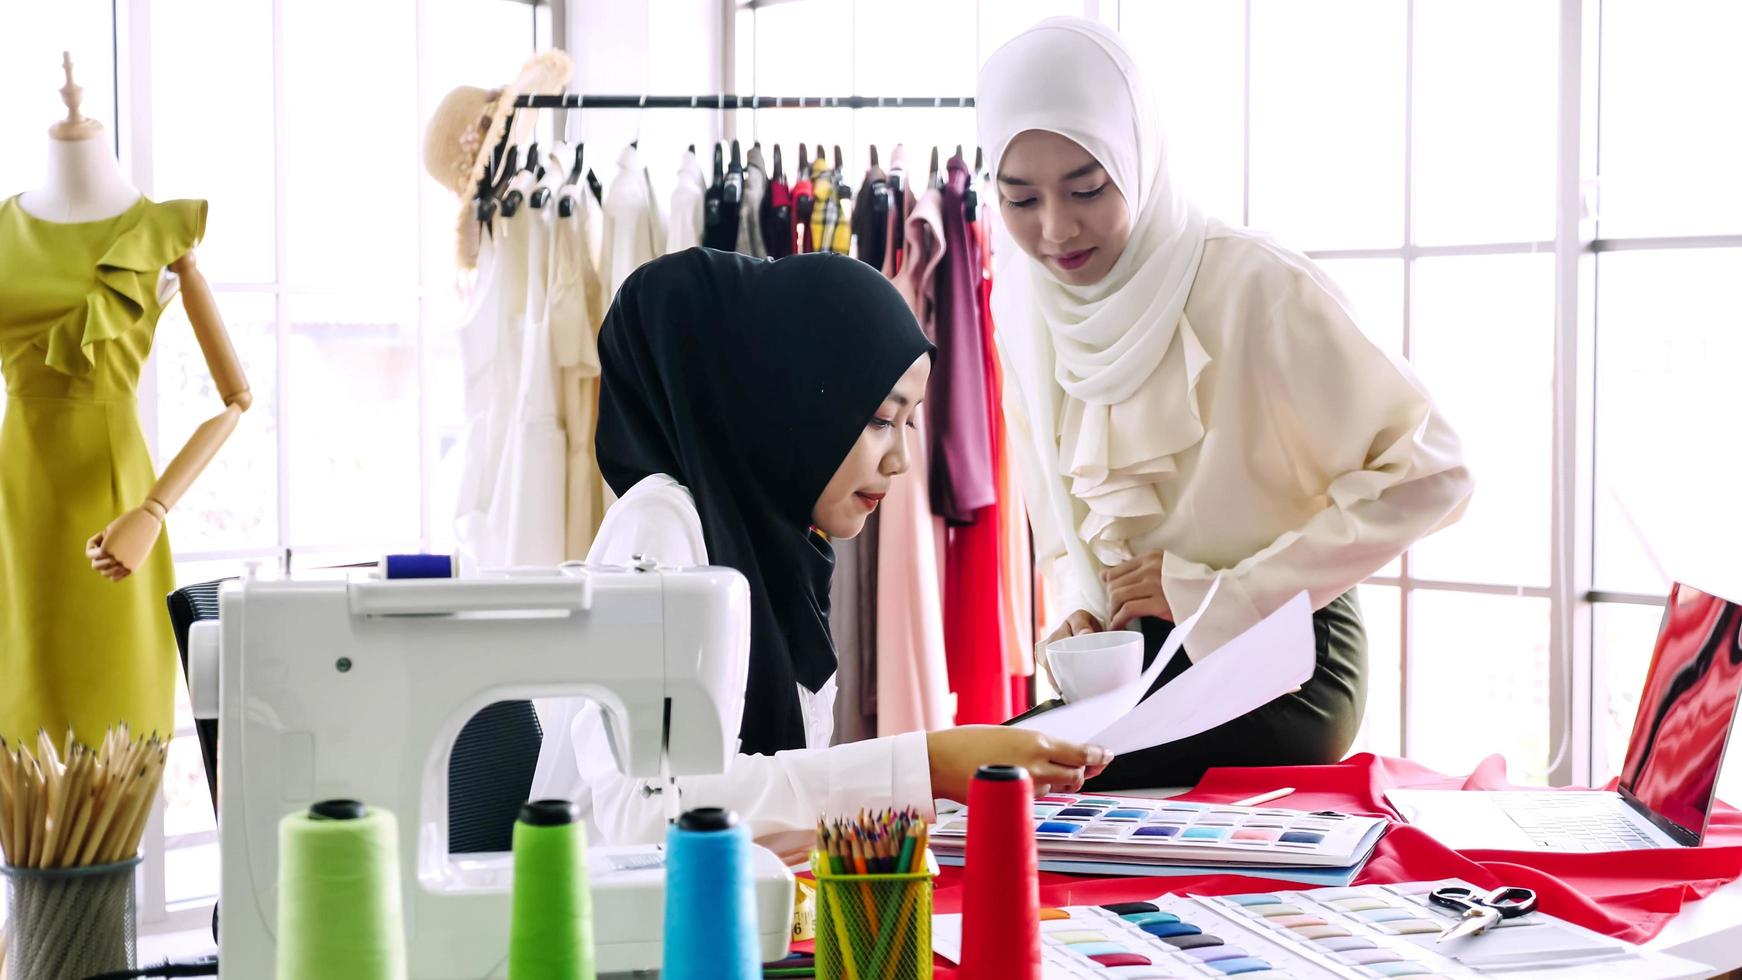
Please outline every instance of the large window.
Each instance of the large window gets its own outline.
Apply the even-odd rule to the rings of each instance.
[[[1616,772],[1667,584],[1676,574],[1709,582],[1740,545],[1724,494],[1742,478],[1742,457],[1724,449],[1724,423],[1739,418],[1724,380],[1742,355],[1742,319],[1728,293],[1742,273],[1742,130],[1728,121],[1742,98],[1742,71],[1731,54],[1742,41],[1742,9],[1724,0],[1072,0],[1053,3],[872,4],[841,0],[741,4],[736,43],[738,89],[773,95],[950,95],[971,93],[974,69],[1002,40],[1040,17],[1063,12],[1101,19],[1127,35],[1157,91],[1177,177],[1211,214],[1266,230],[1314,257],[1351,297],[1372,340],[1414,368],[1464,440],[1478,483],[1468,514],[1360,587],[1371,652],[1369,704],[1358,747],[1412,757],[1448,771],[1466,770],[1489,751],[1504,751],[1517,781],[1602,781]],[[842,143],[854,169],[903,140],[912,168],[973,138],[969,112],[745,112],[738,132],[764,141]],[[822,25],[829,25],[835,58],[801,58]],[[924,22],[897,44],[884,27]]]
[[[198,253],[253,390],[253,405],[233,437],[177,508],[170,525],[182,585],[239,573],[250,563],[299,568],[400,550],[443,548],[451,539],[453,449],[460,424],[454,246],[455,198],[422,174],[421,125],[442,95],[457,84],[496,86],[512,78],[527,54],[552,44],[549,7],[512,0],[254,3],[191,0],[153,4],[120,2],[116,22],[123,45],[122,157],[138,185],[153,198],[200,197],[211,202],[207,236]],[[164,813],[150,829],[143,906],[155,929],[198,922],[217,890],[217,853],[212,807],[184,692],[178,692],[178,731],[166,777]],[[161,463],[222,405],[179,304],[165,313],[141,389],[147,437]],[[113,118],[107,1],[68,20],[106,45],[80,72],[90,114]],[[8,90],[44,93],[30,103],[31,127],[55,118],[56,65],[19,80],[9,32],[0,83]],[[78,32],[49,24],[35,47],[57,51]],[[10,130],[23,106],[0,108]]]
[[[1245,5],[1199,0],[1112,3],[1111,21],[1130,39],[1157,89],[1179,178],[1206,208],[1225,220],[1262,229],[1314,257],[1351,298],[1367,333],[1382,349],[1411,364],[1464,440],[1479,487],[1462,522],[1426,540],[1360,589],[1370,646],[1369,704],[1357,748],[1410,756],[1448,771],[1466,770],[1488,752],[1506,751],[1515,779],[1543,781],[1551,769],[1550,521],[1556,266],[1553,258],[1556,64],[1559,6],[1554,0],[1459,2],[1452,0],[1253,0]],[[1462,735],[1470,725],[1506,735],[1476,741]]]
[[[1736,519],[1734,488],[1742,481],[1742,455],[1725,448],[1737,419],[1734,366],[1742,362],[1742,319],[1733,288],[1742,276],[1742,134],[1731,118],[1742,99],[1742,71],[1733,55],[1742,37],[1742,6],[1717,0],[1604,0],[1602,11],[1595,327],[1595,406],[1592,564],[1595,592],[1593,706],[1593,757],[1598,776],[1618,770],[1659,616],[1652,604],[1676,577],[1737,593],[1736,555],[1742,554],[1742,523]]]

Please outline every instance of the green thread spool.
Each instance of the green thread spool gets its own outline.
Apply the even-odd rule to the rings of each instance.
[[[366,808],[357,801],[337,800],[313,804],[308,811],[289,814],[280,821],[276,980],[406,980],[407,970],[400,886],[397,824],[391,811]]]
[[[523,805],[513,831],[514,862],[509,964],[509,980],[596,980],[592,908],[587,876],[585,826],[578,821],[574,805],[566,800],[540,800]]]

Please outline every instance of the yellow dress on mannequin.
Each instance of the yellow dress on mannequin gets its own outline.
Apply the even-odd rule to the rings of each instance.
[[[113,219],[74,223],[47,222],[27,214],[13,197],[0,203],[0,366],[8,398],[0,428],[0,734],[11,740],[33,736],[42,726],[58,741],[70,724],[81,741],[95,746],[109,726],[125,720],[136,734],[173,732],[173,695],[177,658],[165,602],[175,580],[168,542],[159,542],[143,566],[118,583],[98,575],[84,551],[89,538],[148,495],[156,477],[138,421],[135,389],[166,299],[174,296],[164,268],[190,251],[204,233],[205,201],[153,202],[143,197]]]

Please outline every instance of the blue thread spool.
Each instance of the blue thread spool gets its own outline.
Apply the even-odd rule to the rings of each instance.
[[[385,579],[423,579],[456,577],[454,559],[448,555],[422,554],[390,554],[383,557],[381,567]]]
[[[750,833],[732,811],[719,808],[698,808],[684,813],[668,831],[663,970],[661,976],[667,980],[758,980],[761,976],[755,897],[751,873]]]

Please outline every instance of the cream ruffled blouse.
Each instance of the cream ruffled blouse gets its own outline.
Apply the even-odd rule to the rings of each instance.
[[[1169,606],[1181,617],[1198,608],[1218,572],[1226,578],[1186,646],[1195,662],[1305,589],[1318,609],[1391,561],[1415,541],[1461,517],[1474,486],[1458,439],[1409,367],[1385,354],[1359,330],[1340,291],[1307,259],[1257,233],[1210,222],[1200,263],[1175,334],[1153,373],[1129,398],[1104,406],[1069,397],[1055,378],[1054,340],[1033,317],[1008,317],[997,324],[1005,371],[1005,408],[1031,508],[1038,564],[1052,563],[1063,591],[1055,619],[1081,608],[1105,621],[1112,612],[1099,572],[1141,552],[1163,552],[1163,587]]]

